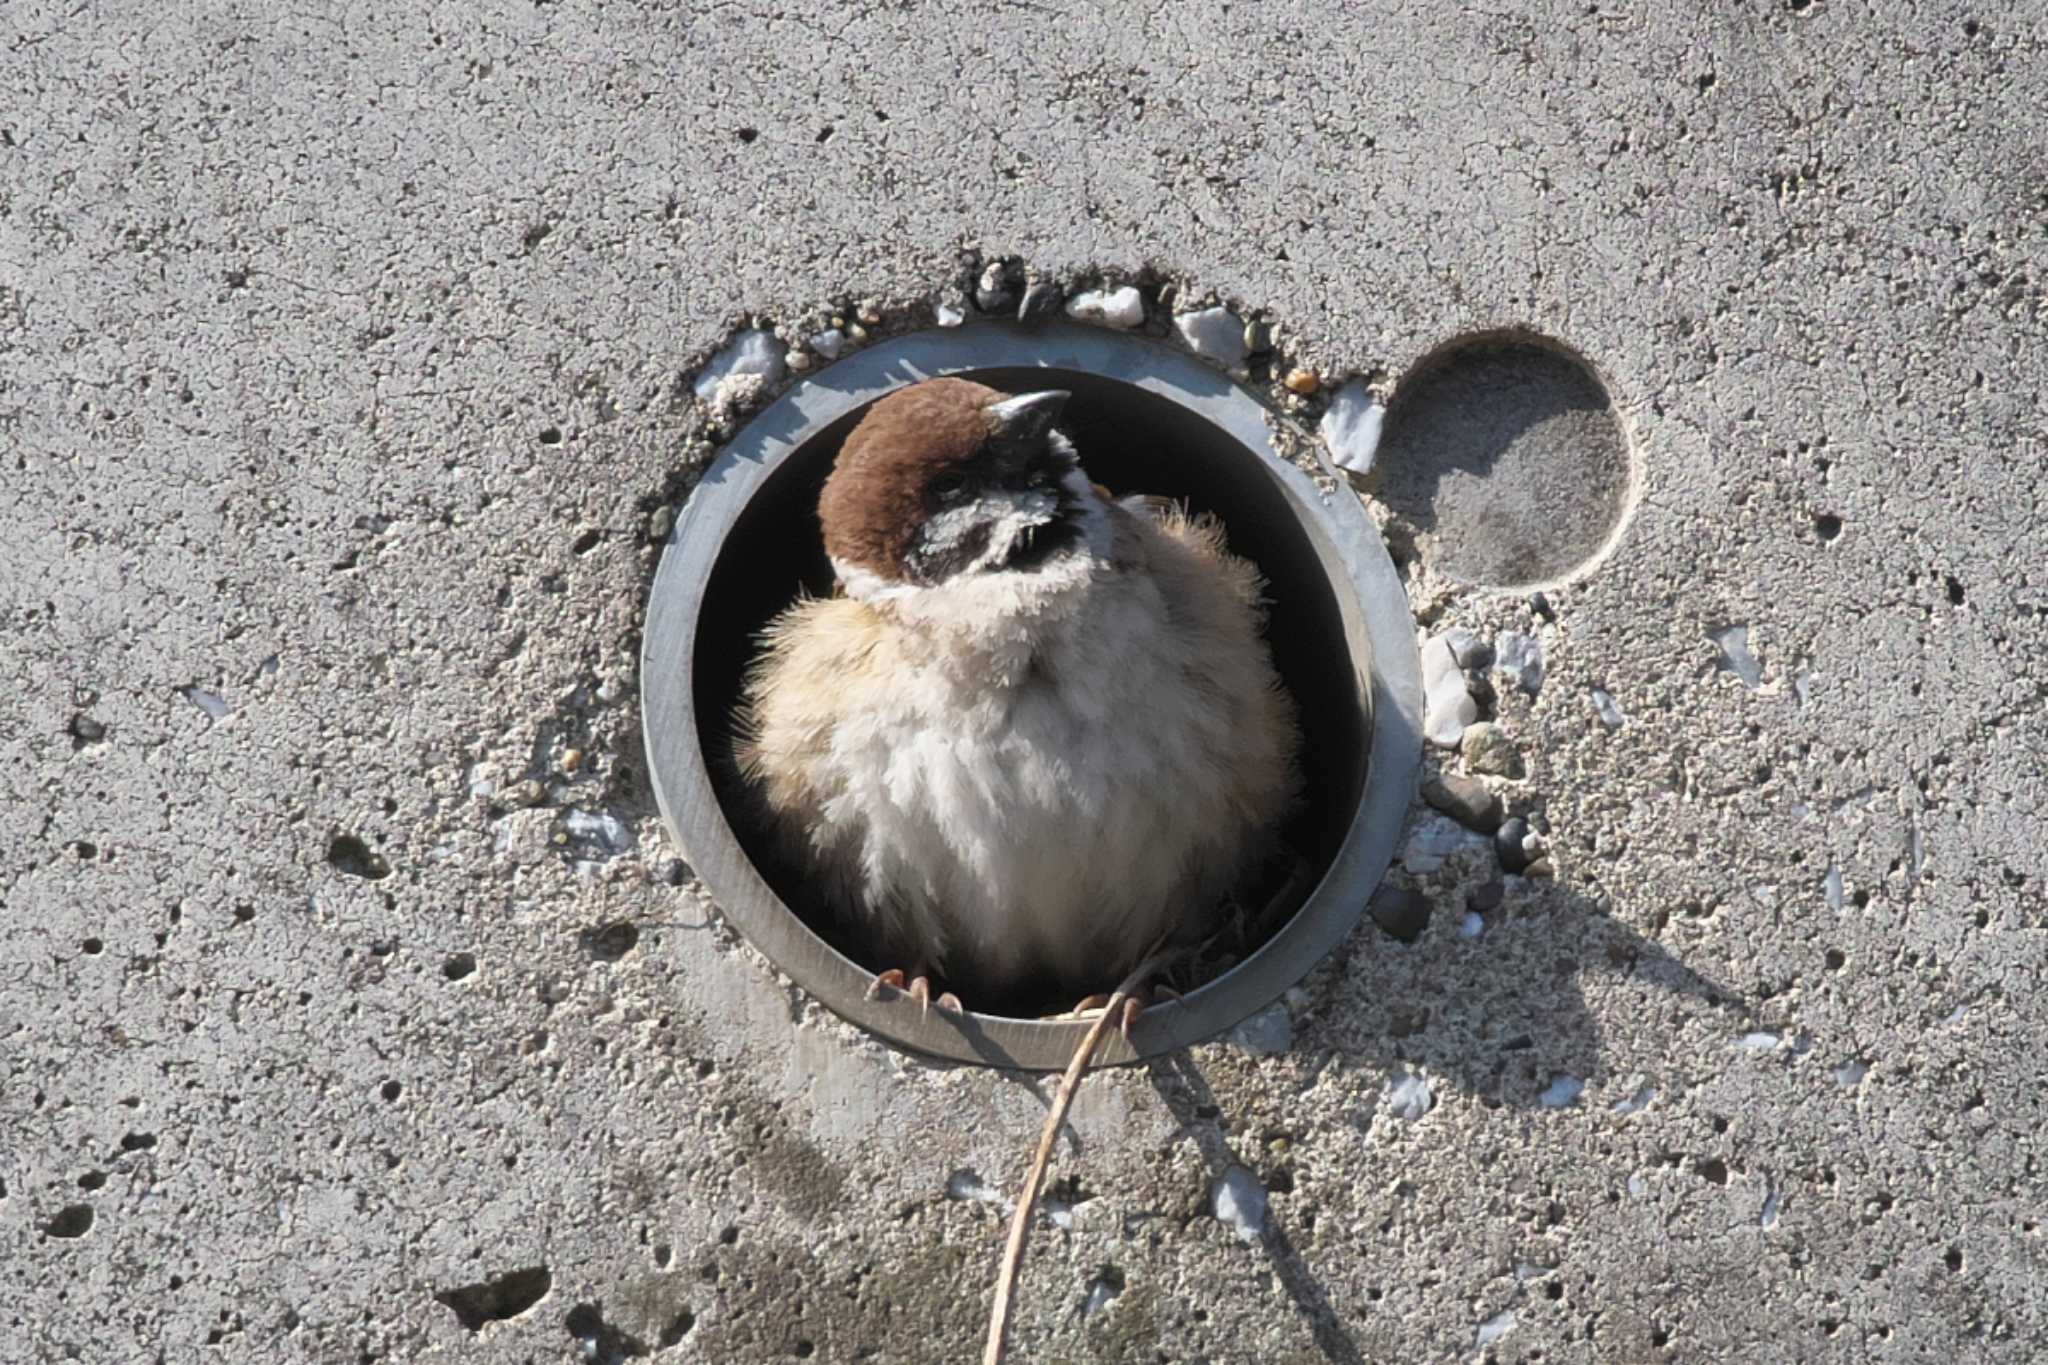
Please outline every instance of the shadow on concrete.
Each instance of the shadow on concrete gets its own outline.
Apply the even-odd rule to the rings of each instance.
[[[1588,1083],[1604,1076],[1601,1023],[1586,1003],[1585,984],[1594,973],[1617,976],[1634,985],[1645,1009],[1663,1013],[1672,995],[1727,1014],[1732,1026],[1750,1017],[1748,1008],[1733,991],[1686,966],[1657,942],[1616,918],[1596,899],[1567,885],[1528,881],[1482,917],[1485,926],[1475,938],[1460,936],[1469,890],[1437,895],[1430,925],[1413,944],[1396,941],[1367,919],[1336,954],[1336,971],[1311,977],[1310,1018],[1295,1042],[1297,1050],[1323,1051],[1402,1069],[1423,1069],[1433,1082],[1447,1081],[1489,1106],[1542,1107],[1546,1091],[1561,1077]]]
[[[1220,1106],[1190,1054],[1184,1051],[1151,1061],[1147,1066],[1154,1088],[1187,1135],[1197,1144],[1206,1164],[1212,1186],[1234,1165],[1256,1170],[1258,1161],[1242,1159],[1232,1148],[1218,1121]],[[1365,1365],[1367,1358],[1342,1323],[1324,1286],[1275,1218],[1268,1216],[1260,1230],[1260,1240],[1286,1293],[1307,1325],[1323,1357],[1336,1365]]]

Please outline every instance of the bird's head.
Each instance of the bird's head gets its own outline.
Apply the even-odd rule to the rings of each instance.
[[[819,512],[826,548],[842,581],[856,598],[958,582],[969,576],[1041,572],[1084,544],[1084,521],[1097,501],[1068,441],[1052,426],[1069,394],[1053,389],[1012,396],[969,380],[941,377],[906,387],[878,401],[847,437],[820,497]]]

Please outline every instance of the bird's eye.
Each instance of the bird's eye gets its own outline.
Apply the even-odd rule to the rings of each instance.
[[[928,485],[929,491],[934,497],[942,500],[951,498],[959,493],[965,488],[967,481],[963,474],[955,471],[940,474],[931,479]]]

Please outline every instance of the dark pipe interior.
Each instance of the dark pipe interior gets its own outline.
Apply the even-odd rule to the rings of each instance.
[[[1224,519],[1232,551],[1255,561],[1268,580],[1269,636],[1277,667],[1301,708],[1306,801],[1286,832],[1289,844],[1315,871],[1268,922],[1277,933],[1326,872],[1353,818],[1364,787],[1370,729],[1332,580],[1313,542],[1264,460],[1198,415],[1167,398],[1102,375],[1038,367],[975,370],[970,377],[1011,393],[1058,387],[1072,391],[1061,422],[1090,477],[1117,492],[1163,494]],[[837,949],[871,971],[905,964],[875,962],[803,894],[801,878],[772,863],[761,831],[750,823],[733,757],[732,714],[761,629],[802,590],[824,596],[833,584],[816,519],[816,499],[841,444],[865,409],[857,409],[821,430],[783,462],[746,507],[718,557],[703,598],[695,650],[694,696],[706,767],[742,847],[783,902]],[[1071,1002],[1003,1002],[1024,1016]],[[969,999],[968,1007],[989,1014],[993,1002]]]

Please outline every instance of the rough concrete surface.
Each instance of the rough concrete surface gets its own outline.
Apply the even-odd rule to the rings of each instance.
[[[1256,1031],[1087,1084],[1024,1275],[1013,1359],[1034,1361],[2031,1360],[2048,1332],[2042,997],[2048,570],[2040,536],[2048,59],[2042,8],[1750,0],[1701,17],[1649,4],[676,5],[605,3],[347,6],[13,1],[0,11],[0,773],[0,1357],[39,1361],[968,1360],[977,1352],[1004,1216],[1047,1102],[1047,1083],[918,1063],[836,1024],[725,932],[654,819],[641,766],[633,665],[659,510],[687,491],[698,445],[690,373],[746,317],[814,331],[847,302],[942,303],[971,247],[1057,280],[1171,279],[1266,316],[1294,361],[1384,384],[1461,334],[1526,327],[1575,347],[1606,379],[1640,464],[1641,503],[1607,562],[1541,604],[1446,586],[1425,559],[1407,565],[1424,625],[1534,634],[1547,669],[1534,697],[1495,674],[1492,712],[1527,768],[1495,788],[1546,844],[1553,876],[1491,885],[1490,851],[1432,823],[1397,878],[1434,905],[1412,944],[1369,920]]]

